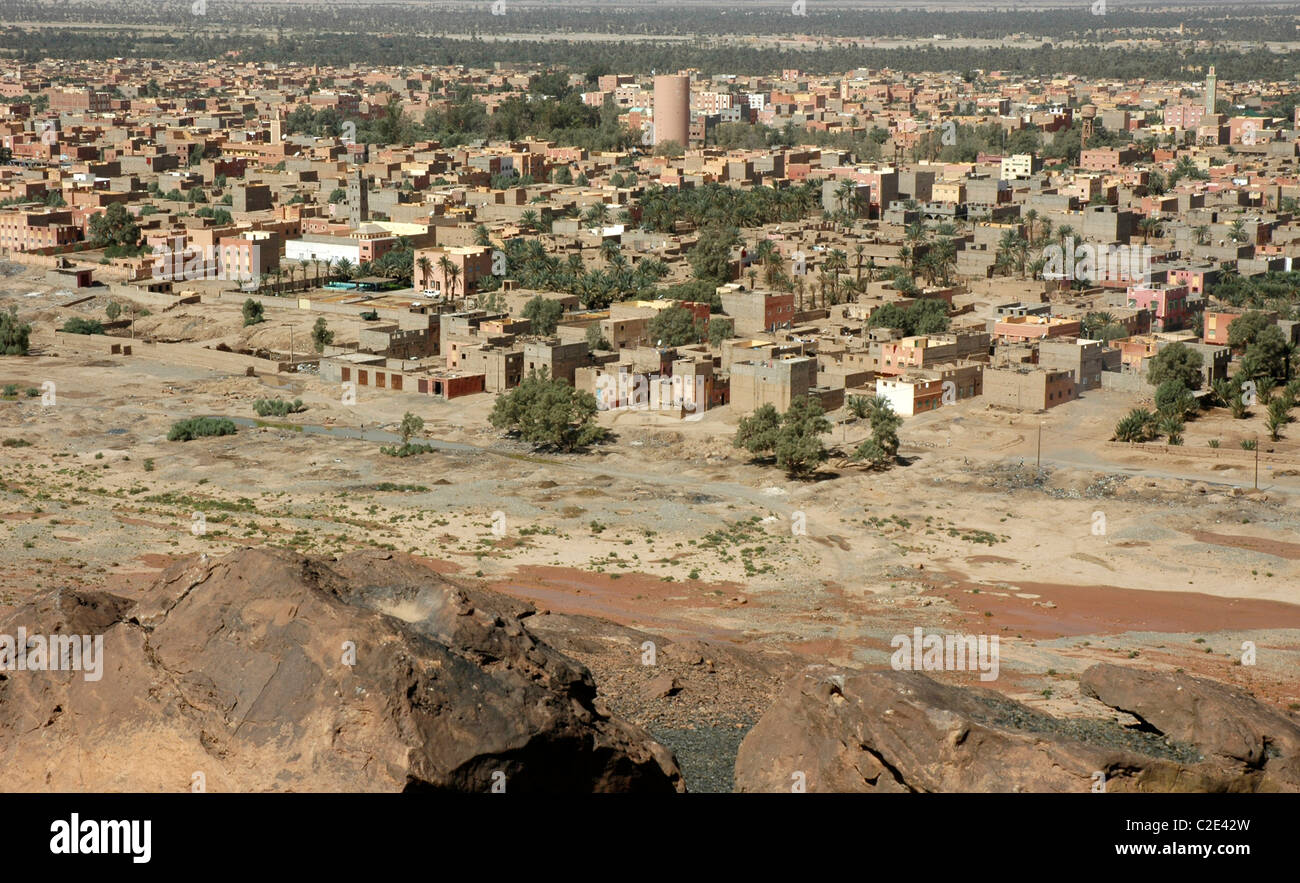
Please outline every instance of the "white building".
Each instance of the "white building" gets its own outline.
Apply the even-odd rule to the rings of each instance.
[[[287,261],[312,260],[329,260],[336,263],[341,259],[346,259],[354,266],[361,264],[361,243],[355,238],[321,235],[308,235],[301,238],[287,241],[285,245],[285,257]]]

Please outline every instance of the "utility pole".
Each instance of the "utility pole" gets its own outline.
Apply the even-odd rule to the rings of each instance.
[[[1041,421],[1038,426],[1037,446],[1036,469],[1041,472],[1041,452],[1042,430],[1043,425]]]
[[[1256,443],[1255,446],[1255,472],[1254,485],[1255,491],[1259,489],[1258,479],[1259,477],[1259,456],[1258,433],[1256,433],[1255,438]]]

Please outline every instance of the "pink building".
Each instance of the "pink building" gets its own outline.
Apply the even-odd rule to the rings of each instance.
[[[1206,113],[1205,106],[1198,104],[1184,104],[1165,107],[1162,113],[1163,125],[1183,129],[1194,129],[1199,126]]]
[[[488,246],[451,246],[415,250],[413,257],[413,286],[416,291],[434,292],[452,297],[459,296],[475,291],[479,280],[492,274],[492,249]]]
[[[1128,291],[1128,307],[1133,308],[1142,308],[1151,311],[1154,317],[1152,324],[1152,331],[1171,331],[1180,330],[1187,320],[1189,291],[1187,285],[1132,286]]]

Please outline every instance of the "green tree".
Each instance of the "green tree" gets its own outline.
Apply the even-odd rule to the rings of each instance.
[[[1253,343],[1262,331],[1273,324],[1271,319],[1264,313],[1259,311],[1248,311],[1234,319],[1229,326],[1229,345],[1235,349],[1243,350]]]
[[[138,243],[140,236],[139,228],[130,213],[122,203],[111,203],[104,212],[91,218],[89,226],[89,231],[95,247],[107,247],[134,248]]]
[[[775,451],[781,427],[781,416],[770,403],[760,407],[752,414],[740,420],[733,442],[733,446],[747,451],[752,455],[770,454]]]
[[[857,397],[863,400],[852,407],[858,410],[862,410],[871,423],[872,435],[854,451],[853,459],[866,462],[873,468],[882,468],[896,459],[900,444],[897,432],[902,423],[902,418],[894,412],[891,403],[883,397],[877,396],[871,398]]]
[[[710,318],[707,331],[708,341],[711,347],[716,348],[720,347],[722,343],[735,335],[733,319]]]
[[[120,305],[115,301],[110,301],[106,307],[105,312],[107,317],[110,322],[114,322],[120,317],[122,309]]]
[[[311,336],[315,349],[317,353],[323,353],[325,347],[333,344],[335,335],[333,331],[328,328],[326,320],[323,316],[318,317],[313,327]]]
[[[1197,401],[1194,395],[1183,383],[1180,379],[1172,378],[1165,381],[1158,386],[1154,397],[1156,408],[1160,415],[1165,416],[1171,415],[1183,418],[1194,413],[1197,408]]]
[[[934,298],[921,298],[912,302],[909,307],[898,303],[888,303],[874,310],[868,320],[868,328],[886,327],[900,329],[905,336],[923,335],[941,333],[949,328],[948,306],[945,300]]]
[[[714,226],[705,229],[700,235],[696,245],[689,253],[688,260],[695,278],[716,286],[731,281],[730,266],[732,251],[741,241],[737,229]]]
[[[489,419],[494,427],[511,432],[535,447],[572,451],[603,440],[608,433],[596,423],[597,401],[591,393],[577,391],[562,379],[551,378],[544,369],[540,372],[531,372],[519,386],[498,398]]]
[[[1258,332],[1243,354],[1239,370],[1247,377],[1259,381],[1265,378],[1276,379],[1288,379],[1291,348],[1279,326],[1270,324]],[[1235,321],[1229,329],[1236,327]]]
[[[829,432],[832,428],[819,401],[809,395],[795,399],[782,417],[781,427],[775,448],[776,464],[794,477],[805,477],[813,472],[829,455],[820,437]]]
[[[679,305],[674,305],[657,313],[648,324],[648,335],[653,344],[668,347],[677,347],[697,343],[702,339],[702,325],[691,311]]]
[[[777,465],[785,470],[793,477],[807,477],[829,456],[820,437],[830,431],[831,427],[818,400],[805,396],[794,400],[783,416],[770,404],[762,406],[751,415],[741,420],[732,445],[744,449],[753,455],[769,455],[774,457]]]
[[[1200,353],[1182,343],[1175,342],[1161,349],[1151,361],[1148,372],[1148,381],[1158,387],[1170,380],[1178,381],[1188,390],[1200,389],[1202,378],[1201,372],[1202,360]]]
[[[399,433],[402,439],[403,447],[409,445],[411,438],[423,431],[425,425],[422,418],[408,411],[404,414],[399,427]]]
[[[262,323],[264,320],[264,308],[261,303],[251,298],[247,298],[244,303],[241,310],[243,318],[243,323],[245,327]]]
[[[31,330],[31,325],[18,320],[16,307],[11,306],[7,311],[0,311],[0,355],[27,355],[29,351],[29,342]]]
[[[528,301],[523,310],[523,317],[530,321],[532,332],[542,336],[549,336],[555,333],[558,323],[563,313],[563,306],[559,301],[548,299],[539,295]]]

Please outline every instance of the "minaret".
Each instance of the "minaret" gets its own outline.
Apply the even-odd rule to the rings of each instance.
[[[347,182],[347,201],[352,222],[358,224],[369,220],[368,191],[366,179],[362,168],[359,166],[349,174]]]
[[[1214,114],[1217,104],[1217,78],[1215,66],[1211,65],[1206,81],[1205,104],[1205,111],[1207,115]]]
[[[270,124],[270,136],[272,144],[278,144],[282,142],[282,129],[283,117],[278,109]]]

